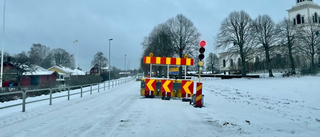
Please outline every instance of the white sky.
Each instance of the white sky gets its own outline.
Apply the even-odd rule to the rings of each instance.
[[[30,0],[26,1],[16,0],[7,0],[6,8],[5,41],[4,51],[13,54],[17,54],[23,51],[29,51],[33,43],[40,43],[51,48],[62,48],[75,55],[79,54],[79,66],[86,71],[90,69],[93,58],[98,51],[102,51],[108,59],[108,50],[109,48],[108,39],[112,38],[111,45],[111,65],[112,65],[124,70],[125,54],[127,54],[127,64],[130,69],[139,68],[142,51],[142,46],[143,38],[149,34],[155,26],[181,13],[191,20],[201,34],[201,39],[207,41],[206,54],[213,52],[214,38],[217,34],[223,19],[227,17],[230,12],[244,10],[254,19],[259,15],[265,14],[270,15],[276,23],[288,16],[287,10],[295,5],[295,0],[210,0],[118,0],[114,1],[108,0],[96,0],[92,1],[84,0]],[[2,30],[3,0],[0,0],[0,7],[1,25],[0,32],[2,36]],[[79,41],[75,46],[72,42],[78,39]],[[319,0],[315,0],[315,3],[319,3]]]

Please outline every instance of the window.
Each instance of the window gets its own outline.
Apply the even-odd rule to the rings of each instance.
[[[293,24],[296,25],[296,19],[293,19]]]
[[[231,59],[230,62],[230,66],[233,67],[234,66],[233,61],[233,59]]]
[[[317,23],[318,21],[318,16],[316,12],[314,15],[314,23]]]
[[[304,17],[301,17],[302,24],[304,24]]]
[[[259,58],[258,55],[255,59],[255,62],[259,62]]]
[[[226,67],[226,62],[224,58],[223,63],[223,67]]]
[[[242,62],[241,64],[241,58],[238,58],[238,67],[241,67]]]
[[[301,15],[299,13],[297,16],[297,24],[301,24]]]

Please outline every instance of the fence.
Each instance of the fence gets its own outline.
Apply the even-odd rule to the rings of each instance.
[[[0,109],[3,109],[17,106],[22,105],[22,112],[25,112],[26,108],[26,104],[38,102],[42,101],[49,100],[49,105],[52,105],[52,101],[53,99],[67,97],[68,100],[70,100],[70,96],[80,94],[80,97],[84,96],[83,95],[83,93],[90,92],[91,95],[96,89],[99,93],[102,88],[105,90],[107,86],[108,89],[113,88],[117,86],[123,85],[127,83],[129,81],[134,79],[134,77],[126,77],[128,78],[114,80],[108,81],[106,81],[102,83],[96,83],[84,85],[74,86],[67,87],[61,88],[53,88],[39,89],[33,90],[17,91],[4,93],[0,93],[0,98],[1,96],[18,94],[22,95],[22,103],[15,104],[11,105],[5,106],[0,107]],[[26,103],[27,94],[30,93],[36,93],[38,92],[49,92],[49,97],[47,98],[40,99],[27,102]],[[57,91],[56,90],[60,91],[64,91],[63,90],[68,92],[67,95],[63,95],[54,97],[52,97],[53,93],[53,91]],[[72,89],[80,89],[80,92],[75,92],[71,93],[70,90],[76,91]]]

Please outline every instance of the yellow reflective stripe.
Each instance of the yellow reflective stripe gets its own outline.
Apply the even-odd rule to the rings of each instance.
[[[146,64],[150,64],[151,60],[151,57],[146,57]]]
[[[198,91],[202,89],[202,85],[197,86],[197,89],[196,90]]]
[[[196,101],[199,101],[202,97],[202,95],[200,95],[196,97]]]
[[[156,57],[156,64],[161,64],[161,57]]]
[[[186,65],[191,65],[191,60],[192,59],[188,58],[186,60]]]
[[[171,64],[171,58],[168,58],[167,56],[166,60],[166,64],[169,65]]]
[[[181,58],[176,58],[176,65],[180,65],[181,63]]]

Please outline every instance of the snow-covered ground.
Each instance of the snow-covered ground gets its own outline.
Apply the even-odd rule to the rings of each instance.
[[[65,98],[53,100],[53,105],[49,106],[47,101],[29,104],[27,106],[26,112],[21,112],[21,106],[10,108],[0,110],[0,137],[23,136],[109,136],[135,136],[139,137],[144,136],[184,136],[188,137],[201,136],[306,136],[316,137],[320,135],[320,77],[315,77],[264,78],[258,79],[237,79],[223,80],[211,78],[203,78],[204,108],[194,108],[187,103],[177,99],[173,99],[166,101],[159,98],[149,99],[141,97],[139,91],[140,85],[140,81],[132,81],[125,85],[99,92],[95,92],[91,95],[87,94],[81,98],[75,94],[68,102]],[[11,102],[7,102],[0,105],[5,105]]]

